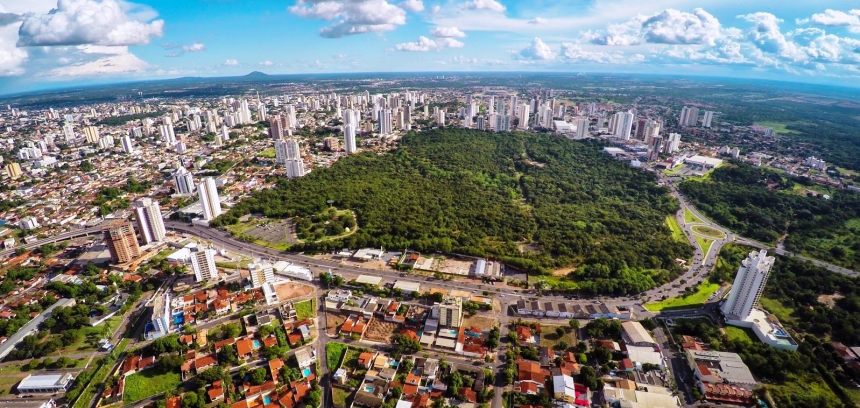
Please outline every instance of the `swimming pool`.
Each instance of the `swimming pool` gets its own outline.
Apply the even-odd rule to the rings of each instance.
[[[271,398],[268,396],[264,396],[263,399],[264,405],[269,405],[271,402]]]
[[[255,348],[259,348],[261,347],[261,343],[257,340],[255,340],[254,339],[253,344]]]
[[[366,386],[364,390],[369,393],[373,393],[374,389],[374,387],[368,386]]]
[[[304,367],[306,368],[302,369],[302,373],[304,377],[307,377],[311,375],[311,371],[309,367]]]

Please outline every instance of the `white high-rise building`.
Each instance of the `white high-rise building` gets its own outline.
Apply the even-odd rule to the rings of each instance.
[[[180,167],[174,174],[174,179],[176,186],[176,190],[178,194],[184,195],[188,195],[192,194],[195,190],[195,186],[192,173],[187,171],[184,167]]]
[[[166,231],[160,207],[158,202],[149,198],[143,198],[134,202],[134,210],[142,243],[147,244],[158,241],[163,241],[166,235]]]
[[[74,128],[72,124],[65,124],[63,128],[64,136],[66,141],[71,141],[75,139],[76,137],[74,130]]]
[[[665,143],[664,153],[668,153],[669,154],[677,152],[679,149],[681,135],[677,133],[670,133]]]
[[[357,152],[356,139],[355,128],[353,124],[349,124],[344,126],[344,130],[345,148],[347,154],[351,154]]]
[[[276,139],[275,142],[275,152],[276,156],[275,161],[277,165],[282,165],[286,164],[287,158],[287,141],[282,139]]]
[[[303,161],[300,157],[296,159],[288,159],[285,164],[286,170],[286,175],[288,179],[291,179],[304,176],[306,174]]]
[[[652,121],[647,124],[644,130],[644,141],[646,145],[650,143],[653,138],[659,135],[660,128],[660,124],[656,121]]]
[[[207,248],[208,249],[192,248],[191,251],[191,265],[197,282],[206,281],[218,281],[218,274],[214,256],[217,251]]]
[[[130,154],[134,152],[133,142],[129,136],[124,136],[120,138],[122,148],[125,153]]]
[[[743,262],[738,271],[726,302],[721,307],[722,312],[731,320],[745,320],[757,305],[776,258],[767,256],[767,250],[752,251]]]
[[[527,129],[529,122],[530,108],[528,104],[523,103],[519,107],[517,111],[517,116],[519,120],[518,127],[520,129]]]
[[[264,283],[275,283],[274,269],[273,265],[267,262],[263,262],[259,260],[256,260],[248,266],[253,288],[262,287]]]
[[[681,113],[679,117],[679,126],[685,127],[696,126],[698,123],[698,119],[699,109],[695,107],[686,107],[686,106],[682,108]]]
[[[589,126],[590,122],[589,118],[577,118],[575,122],[577,128],[576,135],[577,138],[584,138],[589,136]]]
[[[714,111],[705,111],[704,114],[702,122],[702,127],[706,128],[710,128],[712,124],[713,115]]]
[[[443,109],[438,109],[437,107],[438,111],[436,113],[436,121],[438,126],[443,127],[445,126],[446,116],[446,111]]]
[[[495,115],[495,128],[494,126],[496,132],[511,132],[511,123],[509,115],[499,114]]]
[[[169,146],[175,145],[176,140],[173,125],[171,124],[164,124],[159,127],[159,131],[162,138]]]
[[[215,180],[211,177],[206,177],[197,187],[200,200],[203,210],[203,217],[205,221],[209,221],[221,215],[222,211]]]
[[[462,310],[462,302],[460,298],[448,296],[444,298],[442,302],[437,305],[439,312],[439,322],[440,326],[457,328],[462,325],[462,319],[463,315]]]
[[[614,136],[619,138],[623,140],[629,140],[631,134],[635,116],[632,112],[619,112],[614,115],[615,123],[615,131]]]
[[[495,97],[491,95],[487,103],[488,113],[488,115],[494,115],[495,113]]]
[[[381,109],[378,113],[378,128],[379,134],[388,134],[392,133],[392,117],[390,109]]]

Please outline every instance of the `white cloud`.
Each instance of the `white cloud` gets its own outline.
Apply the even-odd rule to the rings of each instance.
[[[345,36],[366,33],[381,33],[394,30],[398,26],[406,23],[406,12],[401,8],[390,3],[386,0],[297,0],[297,3],[289,8],[290,12],[301,17],[325,20],[338,20],[333,24],[323,28],[319,32],[321,36],[329,38],[339,38]]]
[[[229,66],[236,66],[238,65],[238,61],[235,59],[227,59],[224,63],[224,65]]]
[[[206,48],[204,44],[200,43],[194,43],[194,44],[187,46],[182,46],[182,51],[185,52],[201,52],[205,50]]]
[[[705,44],[713,46],[719,38],[723,36],[720,22],[711,14],[700,8],[696,8],[690,13],[672,9],[666,9],[659,13],[649,16],[637,16],[623,23],[609,25],[604,33],[587,32],[586,36],[592,44],[626,46],[637,45],[643,42],[658,44]]]
[[[527,24],[538,25],[544,24],[548,22],[548,20],[544,18],[540,17],[536,17],[533,19],[528,21]]]
[[[555,55],[549,46],[542,41],[541,39],[537,37],[533,39],[532,43],[515,54],[515,58],[519,59],[535,61],[543,61],[555,59]]]
[[[45,75],[50,78],[71,77],[116,76],[134,74],[141,74],[151,67],[144,61],[130,53],[127,46],[99,46],[83,45],[75,48],[79,61],[72,64],[52,69]]]
[[[843,26],[848,27],[851,32],[860,33],[860,9],[853,9],[846,13],[838,10],[826,9],[824,13],[819,13],[813,14],[811,18],[798,21],[803,23],[810,21],[813,23],[824,26],[833,27]]]
[[[16,43],[18,36],[18,27],[21,23],[14,23],[0,26],[0,76],[22,75],[25,71],[22,65],[28,60],[29,56],[26,50],[17,47]]]
[[[423,11],[425,7],[422,0],[406,0],[396,5],[399,7],[406,10],[414,12],[418,12]]]
[[[462,7],[466,9],[475,10],[489,10],[497,12],[504,12],[507,8],[496,0],[471,0],[463,3]]]
[[[19,30],[18,46],[48,46],[93,44],[97,45],[120,46],[149,44],[151,37],[161,37],[163,33],[164,20],[156,20],[149,22],[136,20],[131,17],[152,16],[152,12],[142,12],[132,4],[113,0],[58,0],[57,7],[46,14],[27,14]],[[130,15],[129,11],[135,11],[135,16]]]
[[[572,62],[588,62],[604,64],[620,64],[632,62],[638,62],[639,58],[644,59],[644,57],[637,53],[638,57],[629,57],[620,52],[609,52],[589,50],[583,49],[579,44],[567,43],[563,43],[561,47],[562,51],[562,56],[566,59]]]
[[[461,42],[452,38],[443,37],[434,40],[424,36],[420,36],[418,41],[398,44],[395,47],[396,50],[401,51],[420,52],[437,51],[446,48],[461,48],[465,45]]]
[[[259,65],[264,66],[270,66],[274,65],[274,63],[268,60],[262,62],[260,62]]]
[[[435,27],[430,30],[431,35],[438,38],[444,37],[455,38],[463,38],[467,35],[456,27]]]

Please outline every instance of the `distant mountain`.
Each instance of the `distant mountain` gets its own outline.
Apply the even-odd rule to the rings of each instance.
[[[260,78],[267,78],[271,76],[265,73],[257,71],[254,71],[242,77],[245,78],[255,79]]]

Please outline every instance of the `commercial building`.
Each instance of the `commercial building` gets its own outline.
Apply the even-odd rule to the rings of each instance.
[[[219,278],[214,258],[215,250],[209,248],[205,249],[196,248],[196,247],[194,248],[190,248],[190,258],[194,274],[197,282],[206,281],[215,281]]]
[[[702,167],[704,169],[716,168],[723,163],[723,160],[711,157],[698,155],[694,155],[683,160],[686,164],[691,165]]]
[[[137,223],[142,242],[146,244],[159,241],[163,241],[166,235],[166,231],[159,203],[149,198],[143,198],[134,202],[134,210]]]
[[[758,384],[749,369],[743,362],[738,354],[726,352],[687,350],[686,355],[688,364],[695,376],[697,385],[706,400],[717,401],[746,405],[754,401],[752,391]]]
[[[438,304],[438,317],[440,325],[446,327],[460,327],[462,324],[462,301],[459,297],[446,296],[441,303]]]
[[[198,186],[198,193],[203,211],[203,218],[205,221],[209,221],[219,216],[222,212],[219,196],[214,178],[210,177],[206,177]]]
[[[248,266],[250,273],[251,280],[253,288],[261,287],[265,283],[272,283],[275,281],[274,268],[272,264],[258,260],[256,260]]]
[[[170,333],[171,327],[171,310],[170,297],[168,292],[164,292],[163,294],[155,296],[152,300],[152,312],[150,321],[146,328],[145,335],[145,339],[150,340],[157,339]]]
[[[622,330],[622,337],[626,344],[637,346],[647,347],[648,346],[657,347],[658,344],[646,329],[637,321],[628,321],[621,324]]]
[[[420,292],[420,284],[416,282],[402,281],[398,281],[393,285],[393,289],[399,289],[403,294],[410,295]]]
[[[273,265],[275,274],[283,275],[292,278],[309,281],[313,281],[313,274],[309,269],[295,264],[283,261],[278,261]]]
[[[29,375],[22,380],[17,387],[18,394],[53,394],[67,391],[74,379],[71,373],[48,375]]]
[[[141,252],[136,238],[134,229],[131,223],[126,221],[115,221],[105,225],[102,229],[105,243],[110,253],[112,262],[121,264],[130,262],[140,256]]]

